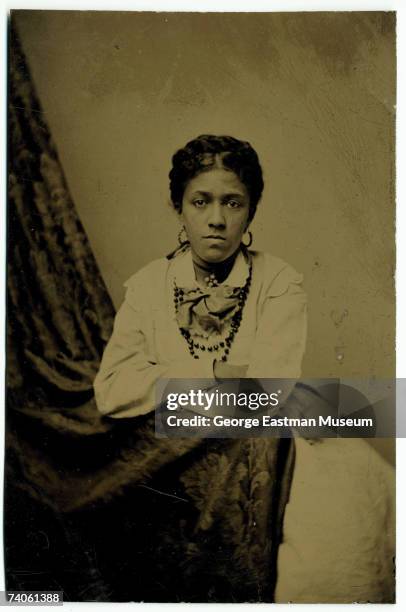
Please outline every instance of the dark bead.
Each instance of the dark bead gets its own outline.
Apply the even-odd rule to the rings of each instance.
[[[213,351],[211,350],[213,350],[211,346],[209,348],[208,346],[208,351],[211,352]]]
[[[227,361],[227,357],[225,355],[220,359],[224,362]]]
[[[228,354],[229,352],[229,348],[226,348],[224,352],[226,353],[224,354]]]
[[[205,351],[206,349],[206,347],[202,345],[200,346],[202,347],[200,347],[202,351]]]
[[[199,356],[198,355],[194,355],[195,360],[196,359],[199,359]]]
[[[224,342],[220,342],[219,345],[219,346],[223,348],[224,346]]]

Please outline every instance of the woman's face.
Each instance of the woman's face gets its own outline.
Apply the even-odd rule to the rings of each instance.
[[[221,262],[229,258],[239,248],[243,234],[248,226],[249,208],[249,195],[247,189],[234,172],[220,168],[215,168],[199,174],[189,181],[185,189],[182,202],[182,211],[180,215],[187,234],[195,261],[215,263]]]

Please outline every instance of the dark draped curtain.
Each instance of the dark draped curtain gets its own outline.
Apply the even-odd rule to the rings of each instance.
[[[9,147],[7,375],[5,527],[5,557],[7,589],[62,590],[68,601],[271,601],[276,577],[276,551],[281,538],[282,517],[289,492],[295,448],[290,440],[265,439],[237,440],[156,440],[152,415],[117,422],[100,416],[95,406],[92,387],[104,346],[111,332],[114,310],[73,203],[43,111],[36,96],[16,30],[11,26],[9,52]]]

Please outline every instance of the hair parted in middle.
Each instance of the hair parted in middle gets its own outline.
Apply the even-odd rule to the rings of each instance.
[[[230,136],[201,135],[189,142],[172,156],[172,168],[169,174],[171,199],[175,210],[181,213],[183,196],[187,183],[198,174],[210,170],[214,167],[218,167],[219,161],[224,169],[233,171],[245,186],[248,192],[250,200],[249,209],[249,222],[253,219],[256,211],[257,205],[261,197],[264,185],[262,172],[257,153],[249,143]]]

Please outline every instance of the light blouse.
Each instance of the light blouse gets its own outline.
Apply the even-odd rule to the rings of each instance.
[[[186,340],[182,337],[177,322],[174,301],[174,282],[179,287],[197,287],[191,254],[189,250],[170,259],[164,258],[153,261],[125,282],[127,290],[124,302],[116,316],[113,333],[104,353],[100,369],[95,381],[95,394],[98,408],[102,414],[117,418],[132,417],[154,410],[156,382],[161,378],[212,379],[215,355],[207,352],[196,359],[190,354]],[[267,253],[251,251],[252,265],[251,285],[243,311],[241,324],[230,349],[228,361],[232,365],[248,365],[247,378],[299,378],[306,339],[306,296],[301,286],[302,276],[284,261]],[[240,251],[228,277],[223,284],[232,287],[243,287],[248,274],[248,263]]]

